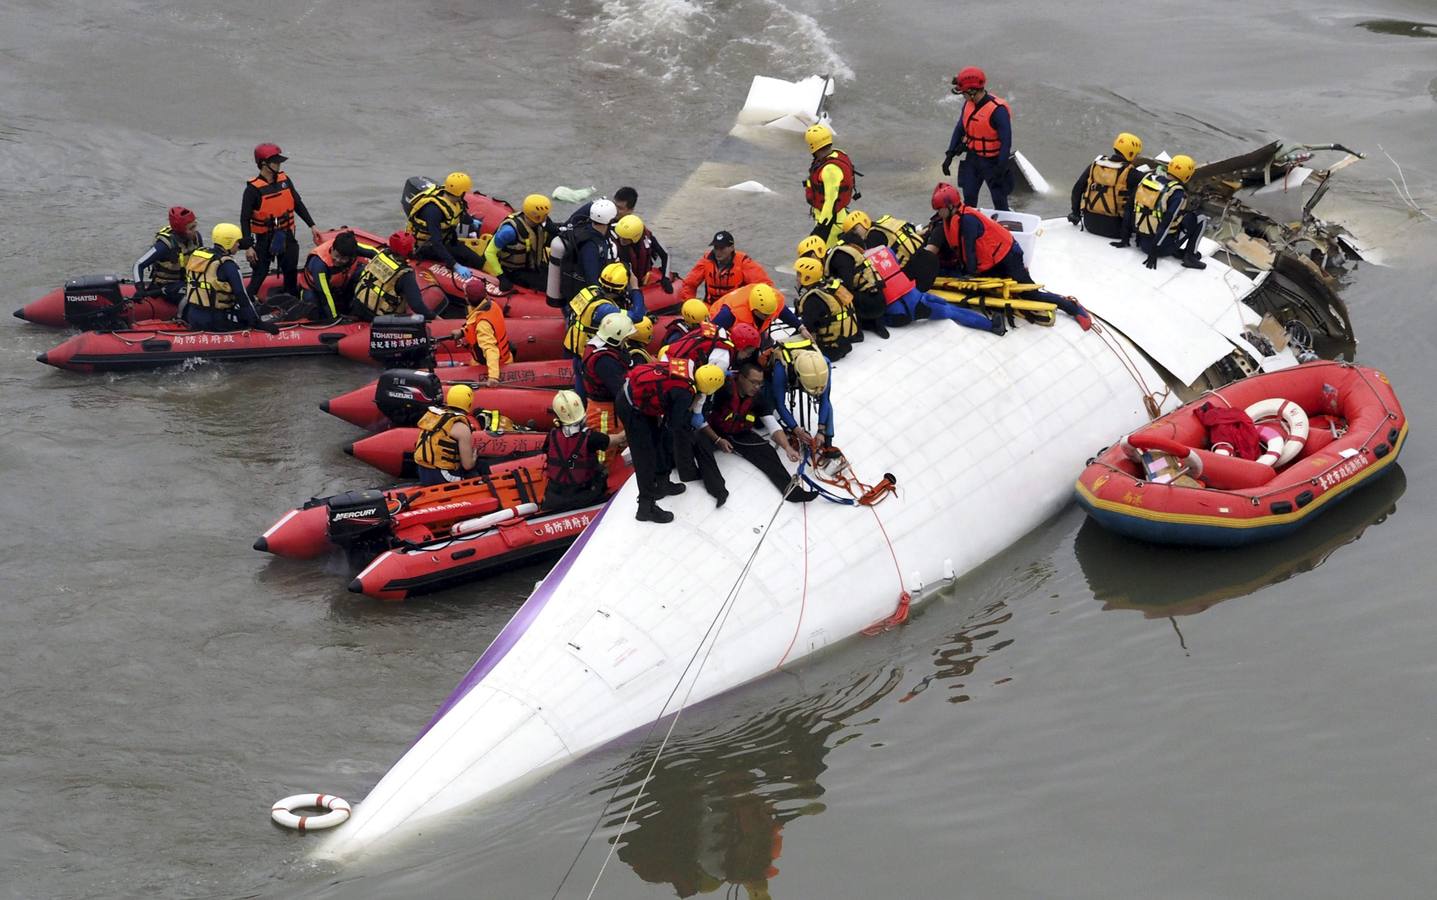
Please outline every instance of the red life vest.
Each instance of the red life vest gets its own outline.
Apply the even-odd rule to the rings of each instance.
[[[250,217],[250,231],[254,234],[265,234],[271,231],[271,220],[275,229],[282,231],[293,231],[295,203],[291,183],[286,174],[280,170],[272,183],[258,176],[248,182],[252,186],[257,189],[260,197]]]
[[[328,271],[328,281],[331,289],[342,289],[357,268],[356,264],[360,257],[356,257],[347,267],[341,269],[336,267],[333,255],[334,238],[330,238],[310,251],[309,257],[317,257],[323,261]],[[316,280],[306,264],[299,273],[300,284],[305,290],[317,290]]]
[[[864,256],[868,259],[881,282],[885,302],[891,303],[899,299],[915,288],[916,284],[902,269],[893,251],[886,246],[877,246],[864,251]]]
[[[968,149],[976,156],[988,158],[995,158],[999,155],[1001,144],[998,133],[991,120],[994,111],[999,107],[1009,109],[1008,104],[1002,98],[989,94],[982,100],[976,109],[970,100],[965,100],[961,118]]]
[[[944,224],[945,239],[961,266],[965,261],[960,225],[962,216],[973,216],[979,220],[983,228],[982,233],[975,242],[976,264],[973,274],[981,275],[991,269],[1008,254],[1014,243],[1014,238],[1009,231],[973,207],[964,207],[961,211],[951,215]]]
[[[727,389],[723,390],[717,398],[708,422],[720,435],[731,436],[743,433],[754,427],[758,418],[751,411],[759,395],[755,395],[746,399],[741,397],[735,386],[730,385]]]
[[[811,164],[808,177],[804,183],[805,193],[807,201],[814,210],[821,210],[825,202],[825,186],[821,176],[821,169],[830,164],[838,166],[843,175],[839,188],[838,197],[834,205],[835,210],[846,209],[851,201],[855,186],[855,171],[850,157],[843,151],[830,146],[827,154],[814,159]]]
[[[626,263],[642,288],[652,267],[652,240],[651,233],[647,227],[642,236],[632,244],[618,245],[618,256],[620,261]]]
[[[627,382],[627,392],[634,409],[643,414],[657,418],[666,415],[665,399],[672,390],[680,389],[692,394],[697,390],[693,378],[694,364],[687,360],[673,360],[639,365],[630,370]]]
[[[603,402],[612,404],[616,398],[612,396],[602,380],[598,377],[597,366],[600,361],[606,358],[613,358],[623,369],[627,358],[616,348],[606,346],[598,348],[587,345],[581,372],[585,394],[589,400]]]
[[[574,434],[565,434],[565,428],[550,429],[545,441],[545,472],[548,485],[575,488],[585,486],[602,475],[601,464],[597,454],[588,449],[589,428],[579,428]]]
[[[663,348],[663,354],[668,359],[679,359],[690,360],[700,364],[706,363],[712,351],[716,349],[725,349],[733,359],[735,352],[735,347],[725,331],[711,322],[705,321],[697,327]]]

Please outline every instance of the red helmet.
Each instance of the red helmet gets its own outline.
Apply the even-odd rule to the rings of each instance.
[[[414,235],[407,231],[399,231],[392,234],[388,239],[388,247],[395,254],[402,258],[407,258],[413,253],[415,245]]]
[[[984,88],[986,84],[986,76],[983,70],[977,67],[971,66],[963,69],[953,78],[953,83],[956,89],[955,93],[977,88]]]
[[[180,235],[188,230],[188,226],[196,222],[196,215],[190,210],[181,206],[174,206],[168,209],[168,223],[173,232]]]
[[[282,162],[286,160],[279,145],[272,143],[259,143],[254,149],[253,155],[256,165],[261,165],[267,161],[276,157]]]
[[[756,349],[760,343],[760,335],[757,327],[745,322],[738,322],[729,331],[730,339],[736,350]]]
[[[946,183],[939,183],[933,191],[931,201],[932,209],[937,210],[951,207],[960,209],[963,205],[962,196],[954,185]]]

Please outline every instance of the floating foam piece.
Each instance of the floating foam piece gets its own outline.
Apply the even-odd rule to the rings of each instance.
[[[757,181],[749,180],[731,186],[727,188],[728,190],[752,193],[773,193],[773,191]]]
[[[754,76],[746,101],[738,116],[738,124],[776,127],[788,130],[801,131],[823,119],[823,107],[834,88],[833,80],[826,76],[815,75],[796,82],[762,76]]]
[[[551,193],[552,198],[561,202],[580,203],[585,201],[596,193],[597,187],[591,186],[584,188],[572,188],[565,186],[557,186]]]

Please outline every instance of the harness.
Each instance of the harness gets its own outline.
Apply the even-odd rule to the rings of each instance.
[[[546,239],[547,233],[542,223],[534,226],[520,210],[505,218],[499,227],[507,224],[513,227],[518,237],[516,241],[502,248],[496,248],[497,258],[502,268],[507,272],[519,270],[540,271],[549,263],[549,243]]]
[[[1118,219],[1123,216],[1129,201],[1127,185],[1129,172],[1133,169],[1133,165],[1125,161],[1121,162],[1100,156],[1090,166],[1087,189],[1081,203],[1081,212]]]
[[[183,282],[186,276],[186,265],[190,255],[201,246],[198,240],[185,240],[180,236],[175,235],[172,228],[167,225],[159,230],[155,236],[156,242],[162,243],[176,255],[174,260],[155,260],[150,267],[150,282],[156,284],[175,284]]]
[[[588,452],[588,437],[591,432],[588,428],[580,426],[571,434],[564,428],[555,428],[548,433],[545,443],[546,466],[545,471],[548,484],[574,488],[588,485],[603,474],[600,462],[595,454]]]
[[[853,261],[855,266],[851,282],[846,285],[855,295],[880,290],[880,278],[862,249],[847,243],[839,243],[828,252],[825,268],[827,273],[832,274],[832,261],[841,255],[849,257]]]
[[[437,205],[441,212],[441,239],[446,241],[455,237],[465,209],[460,198],[455,198],[440,185],[434,185],[424,190],[414,197],[408,215],[408,229],[415,237],[416,243],[423,244],[429,241],[431,237],[426,224],[420,214],[428,206]]]
[[[458,441],[452,436],[452,429],[456,424],[470,421],[467,413],[450,408],[430,407],[417,424],[421,431],[414,453],[415,463],[430,468],[456,472],[461,466]]]
[[[235,308],[237,299],[229,282],[218,277],[218,269],[230,257],[218,254],[216,248],[203,248],[192,251],[185,265],[186,281],[186,302],[199,308],[225,311]]]
[[[822,210],[825,202],[825,185],[821,176],[822,169],[828,165],[836,165],[844,175],[838,189],[838,196],[834,204],[834,211],[845,209],[856,196],[860,196],[856,190],[856,179],[861,173],[856,172],[851,159],[846,152],[830,146],[828,153],[812,161],[808,175],[803,184],[807,201],[814,211]]]
[[[809,288],[800,302],[800,309],[809,297],[817,297],[824,305],[827,311],[812,330],[820,345],[826,347],[835,347],[857,335],[859,328],[853,312],[853,296],[838,278],[830,278]]]
[[[1153,173],[1143,178],[1134,192],[1132,201],[1134,205],[1135,217],[1135,228],[1138,234],[1144,236],[1153,236],[1160,240],[1164,236],[1157,233],[1165,210],[1174,191],[1184,190],[1181,183],[1165,173]]]
[[[701,363],[706,362],[714,349],[726,349],[732,359],[736,352],[735,347],[724,330],[706,320],[693,330],[660,349],[660,356],[664,359],[685,359]]]
[[[900,265],[906,265],[915,253],[923,247],[924,239],[915,226],[904,220],[885,214],[875,221],[872,229],[881,235],[885,243],[894,253]]]
[[[621,294],[617,297],[608,295],[595,286],[590,286],[583,289],[569,301],[567,312],[571,318],[563,340],[564,347],[575,356],[582,356],[584,347],[590,339],[594,337],[599,323],[594,321],[594,317],[599,307],[606,303],[614,305],[622,311],[627,311],[629,307],[628,296]]]
[[[396,283],[404,273],[410,270],[407,262],[398,258],[388,248],[380,248],[367,264],[355,283],[354,301],[374,316],[389,315],[398,311],[401,305]]]

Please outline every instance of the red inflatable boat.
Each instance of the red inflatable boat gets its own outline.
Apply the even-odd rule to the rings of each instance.
[[[1349,493],[1392,468],[1407,437],[1408,423],[1388,379],[1377,369],[1321,360],[1277,372],[1252,376],[1208,393],[1107,448],[1086,467],[1076,485],[1077,500],[1097,522],[1115,532],[1155,543],[1216,546],[1234,546],[1276,538],[1294,531]],[[1250,439],[1260,457],[1248,459],[1214,427],[1211,432],[1199,416],[1233,418],[1223,410],[1243,411],[1257,429]]]
[[[530,363],[515,363],[502,369],[499,387],[488,387],[486,369],[482,366],[441,367],[433,371],[413,370],[390,370],[373,382],[320,403],[321,410],[367,430],[381,430],[396,425],[414,425],[427,407],[439,403],[450,385],[463,384],[476,388],[476,408],[498,410],[522,426],[534,428],[533,421],[548,428],[549,412],[542,404],[550,404],[555,390],[574,387],[573,364],[566,360]]]
[[[418,478],[413,456],[420,431],[414,427],[395,427],[355,441],[344,448],[345,452],[395,478]],[[546,420],[533,419],[543,430],[515,430],[489,431],[476,427],[474,431],[474,443],[477,456],[485,460],[507,460],[541,451],[547,431],[553,424],[552,415],[545,409]]]

